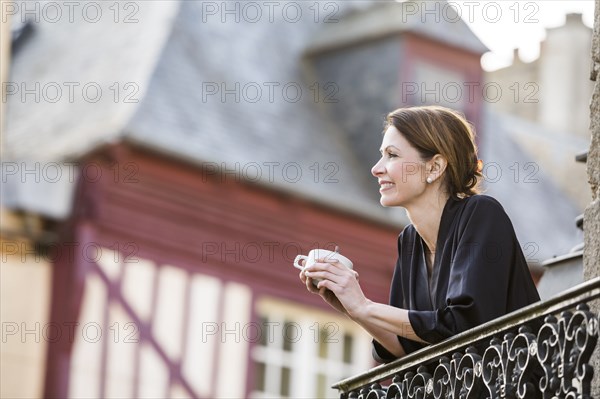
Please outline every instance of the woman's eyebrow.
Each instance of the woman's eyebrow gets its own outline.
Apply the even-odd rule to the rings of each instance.
[[[385,149],[380,149],[379,152],[382,153],[385,151],[386,151],[390,148],[393,148],[399,151],[399,148],[398,148],[393,145],[389,145],[384,148]]]

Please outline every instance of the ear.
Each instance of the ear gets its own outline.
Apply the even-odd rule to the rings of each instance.
[[[427,163],[427,168],[428,172],[427,177],[430,177],[434,181],[438,180],[442,176],[446,169],[448,163],[445,157],[440,154],[435,154]]]

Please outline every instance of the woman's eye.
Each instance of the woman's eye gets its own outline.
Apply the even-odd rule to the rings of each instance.
[[[389,158],[393,158],[397,157],[397,155],[392,153],[387,153],[387,157]]]

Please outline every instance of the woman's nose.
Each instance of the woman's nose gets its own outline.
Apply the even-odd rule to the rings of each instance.
[[[382,158],[380,158],[376,164],[372,167],[371,172],[373,176],[377,177],[384,172],[384,170],[382,162]]]

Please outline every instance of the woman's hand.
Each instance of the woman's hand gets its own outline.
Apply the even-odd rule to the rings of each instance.
[[[299,276],[301,280],[306,286],[308,291],[312,293],[318,294],[331,306],[338,311],[344,314],[348,314],[346,310],[342,305],[333,292],[323,287],[319,289],[315,286],[312,278],[305,275],[305,271],[304,270],[300,272]]]
[[[348,268],[338,261],[334,259],[330,260],[325,260],[319,259],[316,263],[307,268],[302,272],[300,277],[306,284],[308,290],[314,293],[318,293],[333,307],[351,317],[360,313],[360,312],[368,302],[362,291],[358,282],[358,272]],[[316,288],[313,286],[312,279],[321,279]]]
[[[372,302],[365,297],[358,283],[358,273],[335,260],[328,260],[318,259],[317,263],[306,268],[300,272],[300,278],[310,292],[318,294],[330,305],[337,310],[345,314],[360,325],[390,352],[398,357],[403,357],[406,353],[397,336],[403,336],[409,339],[427,343],[419,338],[411,326],[407,310]],[[321,280],[316,288],[313,284],[313,279]]]

